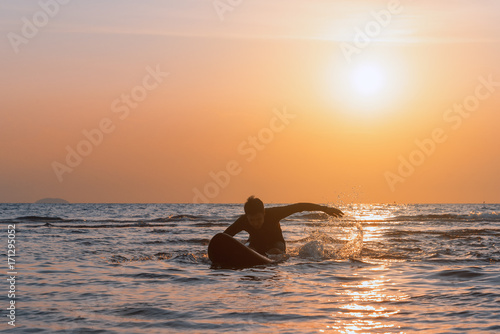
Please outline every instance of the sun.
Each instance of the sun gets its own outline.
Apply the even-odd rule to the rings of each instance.
[[[351,65],[346,67],[344,75],[344,92],[343,96],[345,101],[346,106],[355,112],[363,115],[370,114],[374,116],[378,115],[377,111],[381,112],[386,108],[390,107],[391,98],[394,97],[392,87],[394,83],[394,76],[392,68],[386,65],[384,62],[372,60],[373,61],[360,61]]]
[[[391,110],[394,110],[401,97],[401,91],[403,84],[400,80],[399,76],[403,71],[397,61],[381,58],[375,58],[371,59],[361,59],[350,64],[344,63],[336,63],[327,74],[329,78],[329,98],[337,109],[354,117],[373,118],[381,117]]]
[[[382,67],[377,64],[366,63],[355,67],[351,71],[349,78],[351,87],[353,91],[353,94],[357,94],[361,97],[368,98],[375,98],[377,95],[382,94],[385,89],[387,89],[387,74]]]

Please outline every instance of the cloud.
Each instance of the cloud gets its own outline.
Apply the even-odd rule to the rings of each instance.
[[[244,2],[225,13],[224,21],[220,20],[212,1],[189,0],[177,1],[153,0],[147,1],[119,0],[97,1],[72,1],[54,18],[46,28],[47,33],[133,35],[173,36],[188,37],[244,38],[321,39],[339,41],[350,37],[356,27],[361,27],[371,18],[370,14],[387,8],[388,1],[308,1],[304,0],[272,1],[257,0]],[[387,42],[410,42],[423,41],[431,42],[498,41],[500,34],[500,27],[497,23],[496,13],[500,10],[500,2],[491,0],[479,3],[461,0],[449,1],[442,3],[423,1],[400,0],[402,11],[377,40]],[[32,16],[39,8],[38,2],[23,0],[5,4],[0,15],[1,30],[5,32],[20,30],[22,23],[20,18]]]

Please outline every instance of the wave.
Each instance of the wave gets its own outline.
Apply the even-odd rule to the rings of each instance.
[[[387,237],[396,238],[398,239],[390,239],[396,241],[401,240],[401,242],[409,241],[411,236],[416,237],[428,235],[432,235],[447,239],[472,238],[483,236],[495,236],[500,234],[500,229],[492,228],[482,228],[478,229],[453,229],[445,231],[439,230],[431,230],[433,229],[417,231],[409,230],[395,230],[384,232]]]
[[[450,270],[443,270],[433,275],[439,277],[444,277],[448,278],[449,277],[468,280],[483,276],[486,274],[482,273],[477,270],[481,268],[474,267],[473,268],[469,268],[457,270],[456,269]]]
[[[171,215],[167,217],[163,217],[151,219],[144,219],[140,221],[148,222],[155,222],[190,221],[210,221],[214,220],[201,215],[196,215],[183,214],[179,215]],[[47,216],[21,216],[7,220],[16,221],[29,221],[33,222],[60,221],[72,221],[85,220],[87,219],[70,218],[66,218]],[[110,222],[129,222],[132,220],[126,218],[122,219],[115,219],[111,218],[101,219],[97,219],[94,221],[100,221],[104,220]],[[140,217],[134,216],[135,220]],[[127,218],[132,218],[131,216]],[[8,219],[4,219],[5,221]],[[94,220],[87,220],[92,221]]]
[[[12,220],[19,221],[25,221],[40,222],[55,221],[53,222],[62,221],[67,221],[64,219],[59,217],[43,216],[22,216],[14,219]]]
[[[118,223],[105,223],[99,222],[92,224],[80,224],[64,225],[60,225],[52,223],[48,223],[48,222],[43,225],[33,226],[31,227],[46,227],[57,228],[80,229],[89,229],[112,228],[129,228],[152,227],[176,227],[178,224],[151,224],[141,221],[137,222]]]
[[[235,221],[234,217],[222,217],[213,216],[209,217],[202,215],[179,214],[156,218],[149,218],[142,219],[137,216],[132,216],[121,218],[110,217],[94,218],[65,218],[53,216],[20,216],[15,218],[5,219],[0,219],[0,224],[25,223],[37,224],[30,227],[38,227],[43,226],[48,227],[71,228],[106,228],[129,227],[176,227],[180,223],[191,223],[190,226],[199,227],[224,226],[229,222]]]
[[[202,220],[204,221],[208,221],[212,220],[204,216],[198,215],[181,214],[179,215],[172,215],[167,217],[161,218],[156,218],[148,221],[151,222],[169,222],[176,221],[198,221]]]
[[[193,264],[202,263],[206,264],[210,263],[207,255],[205,251],[191,252],[179,252],[162,252],[154,254],[140,254],[127,257],[128,256],[116,254],[106,259],[106,262],[110,264],[119,265],[131,262],[137,262],[160,261],[173,261],[183,263],[188,263]]]
[[[387,219],[389,221],[437,221],[435,220],[444,221],[479,222],[483,221],[488,222],[500,222],[500,213],[494,212],[485,213],[477,212],[471,212],[467,214],[453,214],[449,213],[441,214],[434,214],[412,215],[405,215],[392,217]]]

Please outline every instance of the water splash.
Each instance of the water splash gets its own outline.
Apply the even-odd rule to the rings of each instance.
[[[338,220],[331,218],[329,222],[317,227],[311,231],[308,237],[302,240],[307,242],[297,248],[296,252],[299,257],[307,258],[315,260],[336,259],[342,260],[345,259],[354,259],[359,258],[363,245],[363,230],[361,224],[357,222]]]
[[[363,245],[363,230],[361,224],[358,222],[350,222],[351,227],[353,226],[357,229],[351,231],[351,238],[348,242],[338,249],[331,254],[333,258],[342,259],[354,259],[359,258]]]

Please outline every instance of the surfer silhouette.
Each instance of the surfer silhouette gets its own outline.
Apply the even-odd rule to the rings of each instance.
[[[241,216],[223,232],[229,235],[233,236],[242,231],[249,232],[249,247],[263,255],[278,254],[282,254],[286,252],[286,244],[282,232],[280,224],[280,220],[295,213],[306,211],[321,211],[335,217],[340,217],[344,215],[343,212],[336,208],[310,203],[298,203],[284,206],[265,208],[263,203],[259,198],[249,197],[244,205],[244,210],[245,214]]]

